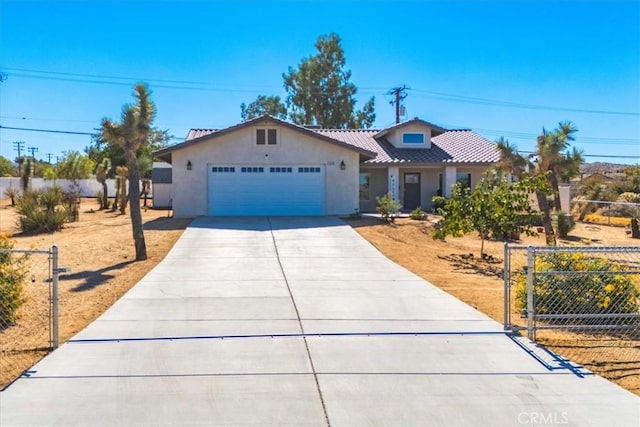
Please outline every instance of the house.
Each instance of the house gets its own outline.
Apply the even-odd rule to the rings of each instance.
[[[494,144],[470,130],[448,130],[417,118],[379,130],[341,130],[299,126],[270,116],[262,116],[225,129],[192,129],[184,142],[163,149],[155,153],[156,158],[172,165],[170,177],[162,171],[162,183],[171,185],[170,196],[175,216],[222,215],[345,215],[355,212],[375,212],[376,197],[389,192],[403,203],[403,210],[411,210],[419,206],[430,210],[432,197],[437,194],[449,195],[452,185],[459,181],[468,186],[475,185],[485,170],[499,160]]]

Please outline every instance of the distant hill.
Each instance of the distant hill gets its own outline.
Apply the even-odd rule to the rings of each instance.
[[[587,176],[596,173],[600,173],[609,175],[614,174],[620,174],[624,173],[624,169],[631,165],[625,164],[618,164],[602,162],[595,162],[593,163],[585,163],[581,165],[580,170],[581,173]]]

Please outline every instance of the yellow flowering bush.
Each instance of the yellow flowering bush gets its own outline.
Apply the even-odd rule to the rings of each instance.
[[[620,217],[612,216],[610,217],[593,213],[595,214],[587,214],[583,221],[586,223],[601,225],[610,225],[616,227],[626,227],[630,226],[631,218]]]
[[[27,274],[26,260],[26,256],[17,257],[9,251],[0,251],[0,330],[12,325],[17,321],[17,311],[20,306],[26,302],[26,298],[24,294],[24,281]],[[0,233],[0,250],[9,250],[13,248],[15,242],[10,237],[4,234]]]
[[[559,253],[542,254],[535,262],[535,284],[536,314],[596,314],[619,313],[640,313],[640,293],[638,284],[634,282],[634,275],[624,274],[626,267],[605,258],[585,255],[581,253]],[[527,309],[527,274],[521,273],[516,276],[515,281],[516,303],[519,309]],[[553,274],[543,274],[547,272],[556,272]]]

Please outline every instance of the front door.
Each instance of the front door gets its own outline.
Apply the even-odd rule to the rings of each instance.
[[[404,173],[404,210],[409,211],[413,210],[421,205],[421,194],[420,173]]]

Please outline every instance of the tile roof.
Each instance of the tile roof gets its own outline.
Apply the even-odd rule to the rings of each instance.
[[[402,148],[396,148],[384,138],[373,138],[380,132],[376,130],[338,130],[318,129],[313,131],[331,138],[377,153],[376,158],[364,162],[369,164],[426,163],[493,163],[499,161],[499,155],[494,144],[485,138],[469,130],[453,130],[447,131],[431,139],[432,144],[430,149]]]
[[[159,151],[160,158],[166,157],[170,162],[170,152],[181,146],[200,142],[208,136],[214,134],[222,134],[260,120],[278,123],[308,133],[314,133],[330,142],[347,145],[363,154],[366,164],[401,164],[405,163],[422,164],[447,164],[494,163],[499,161],[499,154],[494,143],[470,130],[447,130],[416,118],[410,121],[381,130],[341,129],[321,129],[307,128],[279,120],[269,116],[263,116],[223,130],[198,128],[190,130],[183,143]],[[431,137],[431,148],[397,148],[387,141],[385,137],[389,130],[395,127],[404,126],[410,123],[421,123],[431,126],[437,135]]]

